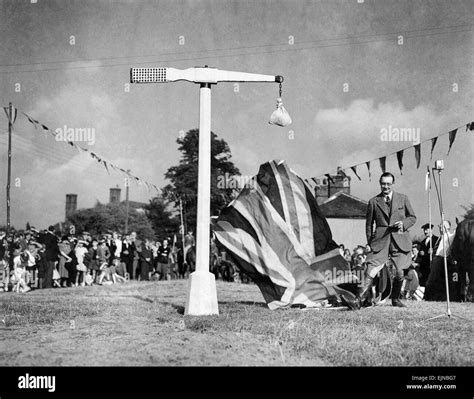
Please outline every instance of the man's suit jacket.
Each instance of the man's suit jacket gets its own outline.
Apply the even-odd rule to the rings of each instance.
[[[388,209],[382,193],[370,199],[367,207],[366,222],[366,231],[367,241],[374,252],[378,252],[384,248],[388,248],[392,240],[402,251],[407,252],[411,251],[412,245],[412,240],[407,230],[414,225],[416,221],[416,217],[407,196],[393,191],[391,205],[391,209]],[[399,232],[398,229],[390,227],[397,221],[403,221],[403,232]],[[373,226],[375,222],[375,231]]]

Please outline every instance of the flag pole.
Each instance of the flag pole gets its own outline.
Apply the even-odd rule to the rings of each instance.
[[[10,196],[11,174],[11,161],[12,139],[12,114],[13,116],[12,108],[12,104],[10,101],[9,105],[8,126],[8,153],[7,176],[6,196],[7,206],[7,224],[6,231],[8,236],[10,230],[11,224],[10,208],[11,206]]]

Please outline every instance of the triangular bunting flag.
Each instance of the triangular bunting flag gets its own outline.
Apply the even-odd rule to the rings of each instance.
[[[398,164],[401,174],[403,174],[402,170],[403,166],[403,161],[402,163],[403,157],[403,150],[399,150],[401,151],[398,151],[396,155],[397,155]]]
[[[335,182],[330,175],[331,174],[325,174],[325,175],[328,179],[330,182],[334,184]]]
[[[26,114],[24,113],[23,113],[27,118],[30,123],[34,125],[32,126],[34,126],[36,130],[37,129],[37,125],[40,123],[34,119]]]
[[[105,161],[103,161],[104,166],[108,174],[110,175],[110,174],[109,170],[107,166],[107,162]]]
[[[457,131],[459,129],[455,129],[449,132],[449,146],[447,155],[449,155],[452,144],[453,144],[456,137]]]
[[[421,144],[418,144],[414,146],[415,151],[416,167],[419,168],[421,159]]]
[[[469,131],[474,131],[474,122],[470,122],[472,123],[468,123],[466,126],[466,131],[471,130]]]
[[[370,182],[371,180],[371,176],[370,165],[370,161],[367,161],[366,164],[368,170],[369,180]]]
[[[431,139],[431,149],[430,160],[432,159],[433,151],[437,141],[438,137],[435,137]]]
[[[358,175],[356,170],[356,166],[352,166],[351,169],[355,175],[356,175],[359,180],[361,180],[360,176]]]
[[[386,156],[382,156],[384,157],[379,158],[380,166],[383,173],[385,173],[386,169]]]

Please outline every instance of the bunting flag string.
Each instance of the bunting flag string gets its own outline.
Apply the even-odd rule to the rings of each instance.
[[[161,191],[162,195],[169,194],[163,190],[159,190],[157,186],[132,175],[128,171],[113,164],[100,157],[93,152],[85,148],[78,145],[72,141],[66,141],[72,148],[77,148],[79,153],[84,152],[88,152],[91,157],[104,166],[110,176],[109,166],[114,170],[122,173],[134,179],[135,183],[139,184],[140,186],[145,185],[150,192],[152,186],[157,192]],[[448,156],[458,133],[459,127],[446,133],[441,134],[437,136],[413,145],[415,152],[416,167],[419,168],[421,157],[421,144],[430,140],[431,142],[430,160],[432,159],[433,153],[439,137],[449,133],[449,141]],[[400,173],[403,174],[403,155],[405,150],[413,146],[405,148],[378,158],[382,170],[385,174],[386,168],[386,157],[396,153]],[[22,113],[27,119],[36,129],[40,126],[44,131],[56,136],[56,133],[40,122],[23,112]],[[8,107],[3,107],[9,120],[13,124],[16,120],[18,109],[12,106],[12,115],[10,116]],[[358,179],[362,180],[357,171],[357,166],[364,164],[362,163],[345,168],[338,168],[338,172],[346,173],[344,170],[351,169]],[[365,162],[368,172],[369,180],[371,180],[370,162],[378,159],[377,158]],[[466,124],[466,131],[474,131],[474,121]],[[324,174],[332,184],[334,181],[328,172]],[[316,180],[312,178],[314,182]]]
[[[160,190],[156,185],[152,185],[140,178],[132,175],[124,169],[118,167],[112,163],[107,161],[88,149],[78,145],[72,141],[67,141],[67,144],[72,147],[77,149],[79,153],[87,152],[91,157],[99,163],[103,165],[108,174],[110,175],[109,165],[113,170],[122,173],[134,179],[135,183],[141,186],[145,185],[150,192],[150,186],[153,186],[159,194]],[[22,112],[27,119],[36,129],[40,126],[45,132],[49,132],[54,136],[56,136],[56,133],[40,122],[27,114]],[[16,120],[16,113],[17,109],[15,107],[15,112],[13,122]],[[8,106],[5,111],[8,117]]]
[[[424,140],[418,143],[389,154],[365,162],[368,172],[369,180],[371,180],[371,174],[370,165],[371,161],[379,160],[381,171],[385,174],[386,168],[386,160],[388,156],[396,154],[397,159],[400,172],[403,176],[403,156],[405,151],[414,146],[416,166],[418,170],[421,160],[421,144],[431,141],[430,160],[432,159],[433,153],[439,137],[448,134],[449,136],[449,146],[447,156],[449,154],[458,132],[464,125],[453,130],[438,135],[438,136]],[[338,172],[339,172],[351,169],[357,177],[361,180],[359,175],[357,173],[357,167],[364,163],[360,163],[349,167],[343,168],[337,167]],[[474,131],[474,121],[466,124],[466,131]],[[325,173],[318,176],[324,176],[329,177],[330,173]]]

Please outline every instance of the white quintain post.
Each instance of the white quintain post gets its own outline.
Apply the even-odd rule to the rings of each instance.
[[[180,70],[173,68],[131,68],[131,83],[166,83],[182,80],[200,84],[200,105],[198,183],[198,197],[196,267],[195,272],[191,273],[188,285],[188,292],[186,301],[185,314],[194,316],[205,315],[218,315],[217,295],[215,277],[209,270],[210,234],[211,155],[211,85],[220,82],[274,82],[281,83],[284,78],[280,76],[264,75],[220,70],[206,66]]]

